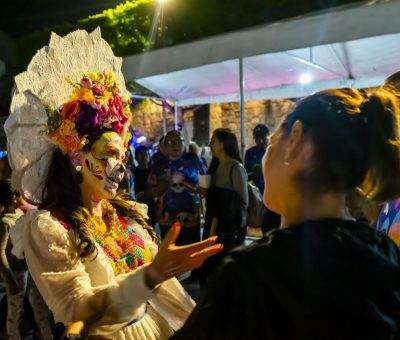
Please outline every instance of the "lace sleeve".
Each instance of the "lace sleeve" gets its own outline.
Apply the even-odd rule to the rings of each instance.
[[[126,275],[117,281],[112,277],[107,284],[97,287],[93,287],[89,276],[81,259],[77,256],[73,232],[69,232],[47,212],[40,211],[26,215],[23,228],[18,231],[23,233],[23,250],[30,272],[44,299],[54,314],[55,320],[66,324],[79,320],[91,325],[91,334],[110,334],[120,329],[128,323],[142,314],[147,300],[153,296],[152,291],[147,288],[144,282],[144,266]]]

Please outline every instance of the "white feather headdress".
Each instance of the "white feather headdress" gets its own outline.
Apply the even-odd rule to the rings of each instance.
[[[15,81],[16,85],[12,99],[9,116],[5,124],[5,128],[8,140],[8,153],[9,161],[13,171],[12,178],[13,186],[21,191],[28,200],[33,203],[40,203],[44,184],[55,146],[46,135],[40,134],[46,126],[48,117],[45,108],[59,108],[67,101],[71,93],[71,85],[63,79],[68,78],[74,82],[79,82],[85,72],[106,70],[113,72],[123,94],[127,94],[124,79],[121,71],[122,59],[114,56],[111,48],[106,41],[102,39],[100,29],[98,28],[90,33],[83,30],[77,30],[63,37],[52,33],[49,45],[40,49],[32,59],[26,71],[16,76]]]

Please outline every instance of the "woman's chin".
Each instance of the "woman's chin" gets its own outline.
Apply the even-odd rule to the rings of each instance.
[[[279,213],[275,203],[274,201],[270,199],[269,195],[266,195],[264,192],[263,198],[263,202],[266,208],[277,213]]]
[[[114,199],[116,197],[118,188],[104,188],[99,194],[100,197],[101,195],[101,199],[105,199],[107,200]]]

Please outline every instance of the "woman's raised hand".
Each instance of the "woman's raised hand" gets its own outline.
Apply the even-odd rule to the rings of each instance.
[[[181,227],[179,223],[174,223],[171,227],[160,247],[158,253],[152,263],[148,266],[146,274],[146,284],[151,288],[153,288],[164,281],[201,266],[206,259],[222,250],[223,246],[222,244],[215,244],[217,237],[211,237],[205,240],[187,245],[181,246],[175,245],[175,241],[180,233]]]

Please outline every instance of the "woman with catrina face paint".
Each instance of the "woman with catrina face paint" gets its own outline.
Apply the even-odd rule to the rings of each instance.
[[[120,69],[121,64],[97,31],[91,33],[76,31],[63,38],[53,36],[49,46],[41,50],[33,59],[28,70],[16,77],[16,87],[6,128],[9,140],[9,155],[12,168],[14,185],[22,191],[25,197],[39,206],[38,210],[30,211],[18,221],[12,233],[13,253],[19,257],[25,257],[30,272],[40,292],[54,315],[55,321],[68,325],[77,321],[82,321],[89,336],[117,339],[166,339],[181,327],[195,305],[174,276],[200,266],[205,259],[221,250],[215,238],[182,247],[174,245],[181,229],[179,225],[173,226],[160,247],[154,231],[146,222],[147,206],[125,200],[117,191],[125,171],[124,160],[129,134],[128,129],[131,117],[130,101],[125,95],[124,81]],[[115,71],[88,72],[82,75],[80,70],[107,69]],[[66,70],[56,68],[67,63],[76,63]],[[46,78],[40,77],[37,70],[47,70]],[[97,46],[95,51],[87,51],[88,46]],[[97,58],[89,58],[89,54],[95,54]],[[76,46],[70,51],[65,46]],[[59,91],[55,91],[55,85],[60,86]]]

